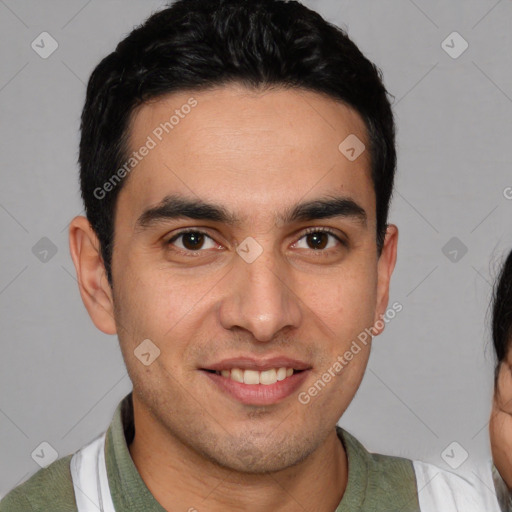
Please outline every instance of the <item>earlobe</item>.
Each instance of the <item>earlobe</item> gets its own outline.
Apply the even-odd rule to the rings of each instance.
[[[84,304],[93,322],[99,330],[107,334],[117,334],[114,316],[114,308],[112,291],[107,279],[98,239],[88,220],[82,216],[77,216],[71,221],[69,231],[69,243],[71,256],[75,267],[81,296]]]
[[[378,260],[377,267],[378,276],[377,285],[377,298],[373,332],[377,335],[381,334],[385,328],[385,323],[382,319],[385,315],[389,300],[389,289],[391,277],[396,264],[398,237],[398,227],[390,223],[387,227],[385,238],[382,250]]]

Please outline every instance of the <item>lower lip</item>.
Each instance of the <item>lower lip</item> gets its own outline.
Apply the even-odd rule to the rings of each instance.
[[[270,385],[256,384],[252,385],[241,383],[214,373],[203,370],[201,370],[211,381],[223,391],[244,404],[257,405],[268,405],[276,403],[285,398],[291,395],[300,387],[307,377],[309,370],[304,370],[282,380]]]

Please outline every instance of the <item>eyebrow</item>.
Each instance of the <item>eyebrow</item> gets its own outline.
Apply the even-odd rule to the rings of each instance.
[[[344,217],[355,221],[365,226],[367,223],[367,215],[365,210],[351,198],[345,197],[331,197],[324,199],[320,199],[304,203],[298,205],[288,214],[280,219],[285,223],[290,223],[296,221],[311,221],[319,219],[323,219],[337,217]]]
[[[147,229],[162,222],[169,220],[184,218],[224,223],[230,225],[238,225],[241,219],[221,205],[206,202],[201,200],[188,198],[176,195],[168,195],[157,205],[146,209],[139,217],[136,222],[136,229],[141,230]],[[310,221],[338,217],[346,218],[357,222],[366,227],[367,222],[367,212],[350,197],[333,196],[299,204],[282,214],[278,214],[278,220],[285,224],[300,221]]]

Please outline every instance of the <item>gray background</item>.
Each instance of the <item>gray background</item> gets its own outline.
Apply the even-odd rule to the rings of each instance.
[[[347,30],[360,49],[383,70],[386,85],[395,98],[399,156],[397,187],[390,220],[400,227],[399,257],[391,289],[391,302],[399,301],[404,308],[375,342],[365,381],[341,423],[371,450],[423,459],[449,469],[441,455],[448,445],[456,440],[455,458],[463,458],[465,449],[473,462],[489,456],[487,427],[492,387],[493,356],[486,316],[493,280],[502,257],[512,245],[512,199],[512,188],[512,144],[510,122],[512,111],[512,2],[508,0],[451,1],[311,0],[305,3]],[[0,496],[40,468],[30,454],[45,440],[62,456],[73,452],[107,427],[118,402],[131,388],[115,337],[104,335],[93,326],[80,299],[67,241],[67,223],[81,210],[76,164],[79,120],[87,79],[93,68],[133,26],[164,4],[160,1],[0,0],[0,156],[1,160],[0,219],[2,238],[0,257],[0,313],[2,332],[0,367]],[[42,31],[48,31],[60,46],[48,59],[42,59],[30,46]],[[449,56],[440,44],[455,30],[470,44],[459,58]],[[58,252],[44,257],[33,248],[43,236],[51,240]],[[451,245],[443,249],[452,236],[458,238],[457,262]],[[457,51],[460,42],[449,43]]]

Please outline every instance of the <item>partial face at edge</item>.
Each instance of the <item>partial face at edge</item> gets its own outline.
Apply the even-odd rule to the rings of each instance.
[[[142,106],[133,117],[130,144],[133,151],[147,144],[149,135],[156,144],[135,167],[119,195],[115,221],[115,243],[112,261],[116,326],[124,358],[134,386],[134,396],[173,438],[222,466],[249,472],[273,471],[294,465],[319,447],[351,401],[362,379],[369,353],[369,343],[305,405],[298,400],[299,393],[308,391],[364,331],[384,313],[396,248],[396,238],[387,244],[379,260],[376,248],[375,194],[370,176],[370,156],[367,150],[352,162],[341,153],[337,146],[352,133],[368,146],[365,125],[357,112],[333,100],[307,91],[279,90],[257,93],[234,85],[209,91],[174,94]],[[204,369],[231,357],[267,358],[281,356],[303,361],[308,368],[298,388],[289,395],[264,404],[244,403],[223,390]],[[146,217],[149,222],[139,222],[143,213],[162,205],[163,198],[170,197],[205,203],[221,208],[223,216],[202,215],[202,219]],[[321,218],[320,207],[305,216],[293,215],[298,205],[335,199],[352,202],[365,212],[365,220],[350,208],[331,208],[337,215]],[[146,367],[133,352],[147,338],[159,348],[160,356]],[[168,131],[155,130],[193,97],[197,104]],[[249,250],[245,259],[236,247]]]
[[[512,352],[509,348],[506,358],[499,365],[497,378],[489,427],[491,447],[494,463],[505,481],[510,490],[512,488]]]

